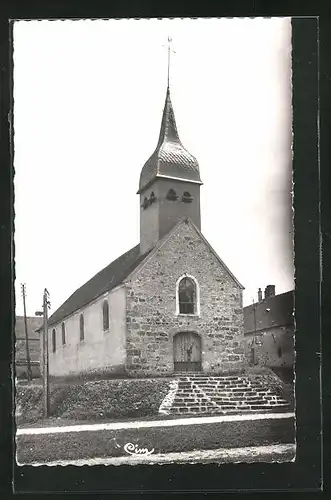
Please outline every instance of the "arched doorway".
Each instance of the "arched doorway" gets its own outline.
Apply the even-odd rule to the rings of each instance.
[[[195,333],[191,332],[180,332],[174,336],[173,346],[174,350],[174,370],[177,371],[184,372],[201,371],[202,368],[201,363],[201,341],[200,336]]]

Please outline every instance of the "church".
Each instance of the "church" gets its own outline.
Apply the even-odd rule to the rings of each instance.
[[[208,374],[217,374],[236,371],[245,365],[243,345],[243,287],[210,245],[201,232],[200,213],[200,189],[202,184],[198,161],[182,145],[178,132],[168,83],[157,147],[142,168],[137,192],[140,202],[140,242],[107,266],[71,295],[51,316],[48,323],[49,369],[50,376],[71,376],[89,374],[121,375],[134,377],[166,376],[176,373],[202,372]]]

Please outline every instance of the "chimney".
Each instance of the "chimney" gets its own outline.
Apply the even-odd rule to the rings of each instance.
[[[265,289],[265,299],[267,299],[271,297],[275,296],[275,285],[268,285]]]
[[[262,295],[262,291],[260,287],[258,290],[258,302],[261,302],[263,299]]]

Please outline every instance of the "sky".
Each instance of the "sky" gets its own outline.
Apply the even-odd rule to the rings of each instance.
[[[51,314],[80,286],[116,258],[139,242],[139,198],[136,193],[141,169],[157,145],[167,85],[167,36],[172,38],[170,85],[177,126],[182,143],[199,161],[201,178],[201,219],[202,233],[244,287],[244,306],[257,299],[257,289],[273,283],[278,294],[294,288],[291,193],[292,189],[291,72],[291,27],[289,18],[253,19],[224,19],[15,21],[14,29],[14,146],[16,314],[22,315],[23,307],[20,284],[26,282],[28,316],[42,308],[42,296],[45,286],[50,292]]]

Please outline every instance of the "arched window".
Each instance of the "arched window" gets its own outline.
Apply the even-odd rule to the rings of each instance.
[[[182,314],[199,314],[199,289],[197,281],[191,276],[186,275],[180,278],[177,283],[177,313]]]
[[[62,323],[62,345],[65,345],[66,344],[66,340],[65,325],[66,324]]]
[[[106,299],[103,303],[103,330],[105,331],[109,330],[109,305],[107,300]]]
[[[175,201],[179,198],[178,197],[176,193],[175,190],[171,189],[170,188],[166,196],[166,199],[171,201]]]
[[[155,202],[156,201],[156,197],[153,191],[152,191],[150,195],[149,204],[151,204]]]
[[[84,341],[84,317],[82,313],[80,316],[80,341]]]
[[[52,352],[55,353],[56,351],[56,331],[54,328],[52,331]]]
[[[187,192],[184,192],[182,197],[182,201],[186,203],[190,203],[194,200],[193,199],[190,193],[186,191]]]
[[[279,358],[283,357],[282,356],[282,348],[280,347],[278,347],[277,353]]]

